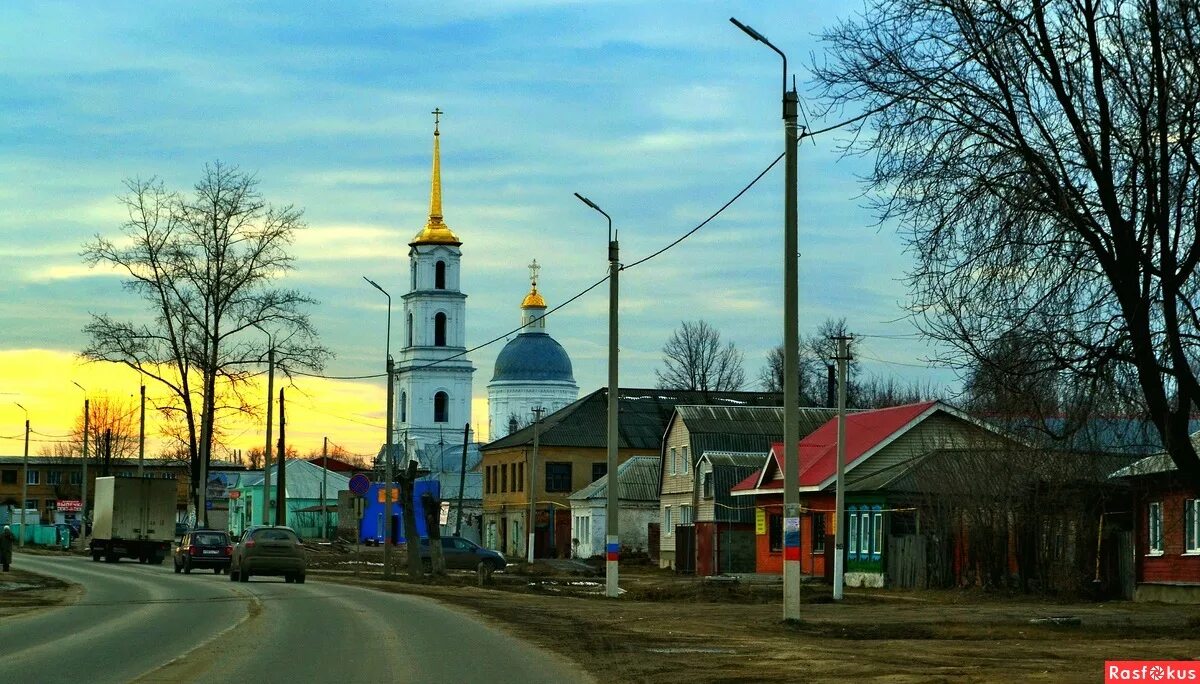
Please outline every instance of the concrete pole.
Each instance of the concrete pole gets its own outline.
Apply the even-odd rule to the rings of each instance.
[[[527,555],[527,562],[533,564],[535,557],[536,500],[536,466],[538,457],[540,424],[543,408],[539,406],[532,409],[534,416],[533,448],[529,463],[528,492],[529,499]]]
[[[83,455],[80,518],[80,531],[79,536],[81,548],[86,544],[88,517],[87,513],[88,493],[88,472],[90,417],[90,401],[85,395],[84,414]]]
[[[618,398],[619,394],[618,375],[618,303],[619,293],[618,278],[620,269],[618,241],[611,236],[611,222],[610,218],[609,260],[610,264],[610,291],[608,355],[607,438],[607,471],[609,484],[607,492],[606,521],[606,597],[618,598],[619,562],[620,541],[619,534],[618,492],[617,474],[618,466]]]
[[[280,407],[279,416],[279,448],[277,456],[276,499],[276,525],[287,525],[286,492],[286,445],[285,388],[281,388],[279,394],[279,403]]]
[[[837,337],[838,347],[836,359],[838,367],[838,379],[837,455],[835,507],[835,545],[833,583],[833,599],[842,601],[843,595],[844,569],[844,542],[845,538],[843,521],[845,508],[844,489],[846,418],[846,398],[847,364],[849,360],[848,345],[849,338],[842,336]]]
[[[386,362],[387,388],[386,438],[385,447],[385,499],[384,516],[385,530],[384,553],[384,579],[391,579],[393,575],[392,566],[393,538],[393,490],[395,479],[393,461],[394,443],[394,423],[393,419],[394,385],[393,379],[394,367],[394,362],[389,352]],[[411,544],[418,545],[420,540],[406,540]]]
[[[322,459],[323,457],[323,470],[321,492],[322,520],[322,538],[328,540],[327,490],[328,465],[327,461],[328,455],[328,439],[326,435],[323,439]]]
[[[28,470],[28,459],[30,432],[30,422],[27,416],[25,423],[23,466],[21,516],[21,526],[19,544],[20,547],[24,547],[27,534],[26,518],[28,505],[27,500]]]
[[[263,487],[262,516],[262,524],[271,525],[270,504],[271,496],[269,472],[272,459],[272,418],[274,399],[273,383],[274,365],[274,353],[273,340],[268,333],[269,342],[268,361],[268,383],[266,425],[266,435],[263,459],[263,470],[264,474]]]
[[[145,432],[145,384],[140,385],[140,411],[139,444],[138,477],[144,477]]]

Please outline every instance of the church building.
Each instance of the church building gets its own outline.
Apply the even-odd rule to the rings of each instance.
[[[562,346],[546,332],[546,302],[536,286],[540,267],[535,259],[530,265],[531,289],[521,302],[521,332],[506,344],[497,357],[492,378],[487,386],[488,394],[489,439],[494,441],[533,423],[533,409],[540,407],[546,416],[578,399],[579,388],[574,379],[571,360]]]

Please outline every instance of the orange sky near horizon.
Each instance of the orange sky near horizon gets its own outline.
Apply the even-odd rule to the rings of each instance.
[[[72,383],[76,382],[86,388],[88,398],[106,397],[133,410],[138,402],[140,374],[122,365],[113,363],[89,363],[68,352],[42,349],[0,350],[0,456],[22,455],[25,413],[17,404],[28,410],[30,425],[30,455],[35,455],[69,433],[82,412],[85,392]],[[281,386],[286,387],[287,443],[303,455],[320,451],[324,437],[352,454],[375,455],[384,440],[386,391],[382,381],[350,381],[296,376],[291,379],[275,377],[276,397]],[[220,419],[225,432],[225,449],[263,448],[265,440],[265,404],[267,381],[265,374],[253,378],[246,395],[263,397],[259,416],[226,415]],[[165,444],[157,412],[153,410],[154,399],[168,396],[168,390],[156,380],[147,380],[147,457],[156,456]],[[474,398],[471,415],[476,440],[486,439],[486,399]],[[273,442],[278,438],[278,406],[274,418]],[[227,451],[218,447],[213,456],[227,458]]]

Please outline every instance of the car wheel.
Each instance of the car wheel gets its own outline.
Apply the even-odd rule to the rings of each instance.
[[[229,575],[230,581],[235,582],[239,580],[239,572],[232,570],[230,570]]]
[[[192,570],[192,566],[191,565],[190,560],[184,560],[183,571],[186,574],[190,574]]]
[[[239,575],[239,581],[244,583],[249,581],[250,577],[250,573],[247,571],[241,571]]]
[[[306,579],[304,574],[297,575],[295,581],[300,584],[304,584]]]
[[[182,569],[181,565],[176,561],[175,563],[174,561],[174,572],[177,574],[181,573]]]
[[[294,583],[295,581],[295,576],[291,574],[288,574],[284,576],[285,583]]]
[[[489,565],[491,572],[495,572],[499,570],[502,570],[504,566],[497,562],[491,561]]]

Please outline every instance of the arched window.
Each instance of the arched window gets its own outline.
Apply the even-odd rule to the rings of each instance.
[[[434,397],[434,422],[439,423],[444,423],[448,422],[448,395],[444,392],[437,392]]]
[[[400,422],[407,422],[407,396],[406,392],[402,392],[400,398]]]
[[[435,315],[435,325],[434,346],[446,346],[446,328],[447,318],[445,314],[440,312]]]
[[[413,337],[414,333],[413,328],[413,316],[410,312],[407,317],[406,328],[406,346],[413,347]]]
[[[446,262],[438,260],[435,265],[435,289],[446,289]]]

